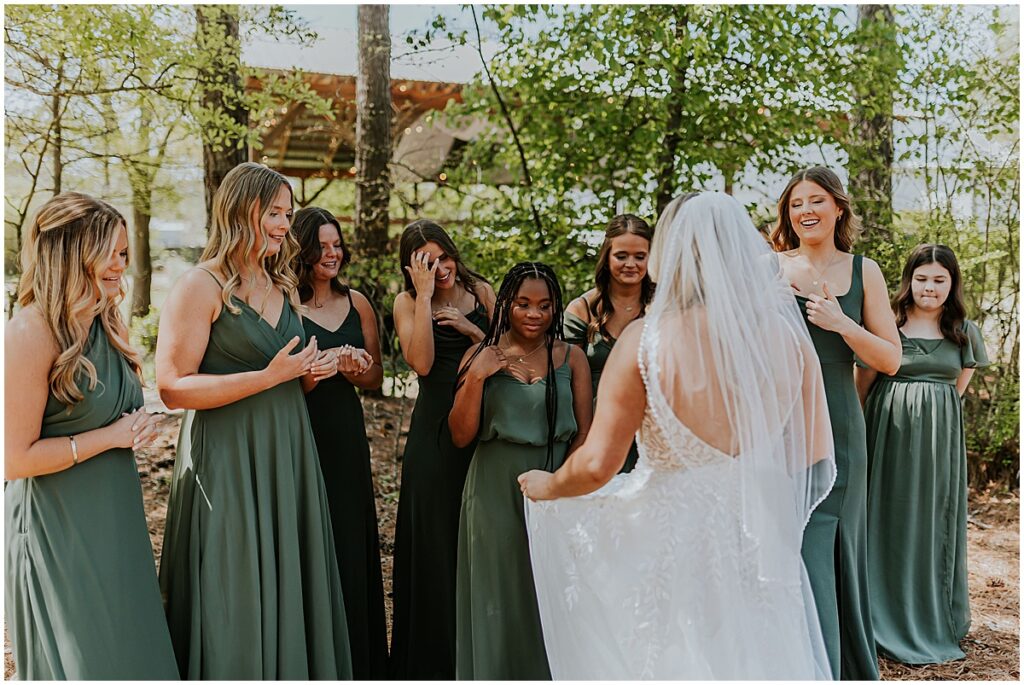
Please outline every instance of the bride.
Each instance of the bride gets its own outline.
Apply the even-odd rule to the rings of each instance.
[[[656,229],[649,265],[658,287],[646,318],[627,327],[612,351],[600,384],[595,419],[587,439],[557,472],[531,471],[518,477],[526,498],[532,562],[547,655],[555,679],[829,679],[830,669],[800,551],[802,531],[812,510],[827,494],[835,477],[831,432],[818,360],[790,287],[780,279],[777,261],[738,201],[723,193],[703,193],[690,200],[680,196],[667,207]],[[634,472],[616,476],[637,431],[640,459]]]

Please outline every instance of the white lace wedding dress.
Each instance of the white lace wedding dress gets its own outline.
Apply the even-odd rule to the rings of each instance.
[[[816,501],[794,506],[782,499],[802,487],[815,501],[828,494],[835,464],[828,460],[799,462],[820,470],[814,492],[797,481],[804,477],[790,464],[776,469],[782,453],[801,450],[790,431],[794,411],[804,412],[798,367],[784,373],[796,374],[796,391],[788,391],[781,380],[778,405],[768,407],[762,436],[747,442],[747,451],[731,457],[700,439],[678,419],[666,396],[660,364],[679,364],[680,331],[660,321],[658,306],[648,315],[640,343],[639,366],[647,392],[647,405],[637,440],[640,456],[634,472],[619,475],[597,492],[582,497],[527,503],[527,523],[537,595],[549,664],[554,679],[763,680],[830,679],[830,670],[799,548],[803,526]],[[811,363],[813,350],[803,328],[786,306],[787,323],[768,318],[766,323],[792,338],[795,352],[789,354],[790,339],[779,339],[778,363]],[[777,393],[763,381],[747,393],[765,392],[755,400],[771,405]],[[704,247],[704,267],[707,274],[710,248]],[[714,367],[707,358],[702,368]]]

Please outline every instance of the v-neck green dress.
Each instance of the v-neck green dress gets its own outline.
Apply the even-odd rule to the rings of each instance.
[[[57,473],[10,481],[5,488],[5,612],[18,680],[177,680],[179,674],[161,603],[153,554],[144,511],[140,479],[132,449],[116,447]],[[85,355],[95,366],[98,382],[92,390],[84,374],[77,381],[84,398],[70,409],[50,394],[45,407],[40,435],[41,439],[76,435],[106,426],[143,405],[141,383],[119,351],[109,341],[98,317],[90,329]]]
[[[558,399],[555,426],[554,464],[547,464],[546,386],[552,379],[544,378],[529,385],[502,371],[490,377],[485,384],[481,410],[479,440],[466,478],[459,529],[457,601],[457,680],[551,680],[537,603],[524,516],[524,501],[516,478],[531,469],[556,469],[564,462],[569,442],[577,429],[572,403],[572,372],[567,359],[554,373]]]
[[[588,323],[571,312],[567,311],[563,315],[563,332],[566,342],[580,346],[585,352],[591,373],[594,400],[596,404],[598,386],[601,374],[613,347],[616,342],[616,338],[604,337],[598,330],[591,339],[587,333]],[[632,471],[636,464],[638,457],[638,451],[635,440],[631,444],[626,460],[618,473],[626,473]]]
[[[865,422],[854,380],[854,353],[839,334],[822,329],[808,321],[807,326],[820,361],[834,441],[837,472],[835,483],[829,495],[814,511],[805,530],[802,550],[834,678],[845,680],[877,680],[879,676],[870,607],[867,552],[867,455]],[[850,291],[837,297],[844,313],[858,324],[862,323],[863,293],[863,256],[854,255]],[[807,299],[798,296],[797,300],[805,317]]]
[[[955,385],[963,369],[985,367],[989,363],[980,329],[970,321],[964,323],[967,342],[962,346],[948,339],[901,338],[903,354],[901,367],[894,377],[879,375],[868,396],[865,407],[869,462],[868,513],[868,552],[871,607],[878,652],[898,661],[911,664],[937,663],[965,657],[959,643],[970,627],[966,557],[967,468],[961,399]]]
[[[350,679],[352,674],[346,616],[325,488],[300,380],[295,379],[216,409],[189,411],[182,425],[171,488],[160,573],[170,627],[182,678],[209,680],[266,680]],[[234,315],[224,306],[210,331],[209,342],[198,370],[203,374],[223,375],[264,369],[291,337],[305,338],[301,321],[287,301],[275,328],[242,300],[234,298],[241,311]]]
[[[387,677],[387,637],[377,517],[370,463],[370,448],[367,438],[362,405],[354,385],[340,373],[319,383],[305,397],[328,498],[336,552],[345,602],[354,678],[358,680],[381,680]],[[352,303],[349,295],[350,311],[344,321],[331,332],[308,318],[302,319],[306,337],[316,336],[319,349],[324,350],[350,345],[357,348],[365,347],[360,315]]]

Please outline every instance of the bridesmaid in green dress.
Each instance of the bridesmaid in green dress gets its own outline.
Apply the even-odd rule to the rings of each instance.
[[[400,241],[400,261],[405,275],[405,290],[397,295],[394,305],[394,319],[404,359],[417,374],[419,389],[404,453],[395,537],[393,576],[393,617],[389,678],[404,680],[441,679],[455,679],[456,615],[455,590],[460,498],[474,445],[457,448],[452,443],[446,420],[453,401],[453,389],[459,361],[472,343],[482,341],[494,303],[493,289],[483,278],[463,265],[454,242],[437,223],[420,219],[406,227]]]
[[[647,260],[654,231],[643,219],[631,214],[622,214],[612,218],[606,229],[604,240],[598,254],[595,276],[595,286],[571,302],[565,312],[563,329],[566,342],[582,347],[588,360],[595,398],[601,373],[610,352],[622,331],[630,322],[643,316],[654,292],[654,285],[647,272]],[[624,473],[632,470],[638,457],[635,441],[620,472]]]
[[[165,303],[156,353],[157,385],[166,406],[190,410],[182,425],[169,502],[160,575],[173,642],[182,676],[189,679],[347,679],[352,677],[346,616],[325,488],[302,388],[336,373],[337,361],[333,352],[319,353],[315,338],[302,348],[303,328],[296,310],[296,279],[289,263],[298,246],[289,232],[292,204],[291,189],[281,175],[261,165],[246,162],[229,171],[214,197],[210,237],[200,265],[180,278]]]
[[[460,367],[456,398],[448,420],[454,444],[466,447],[479,439],[466,479],[459,528],[457,602],[457,680],[551,680],[537,605],[524,516],[524,503],[517,480],[519,474],[532,469],[555,470],[587,436],[593,411],[592,388],[586,357],[581,349],[561,341],[561,291],[553,271],[542,263],[526,262],[516,265],[503,279],[487,338],[466,353]]]
[[[860,224],[838,177],[826,167],[812,167],[793,176],[778,203],[778,221],[771,237],[784,275],[794,288],[821,363],[834,440],[837,474],[835,484],[827,498],[815,509],[804,532],[803,555],[835,679],[878,680],[877,658],[871,618],[867,553],[867,460],[865,426],[854,380],[854,353],[870,367],[890,375],[900,367],[899,337],[888,301],[887,287],[877,263],[849,253]]]
[[[5,330],[6,403],[5,408],[5,586],[7,626],[18,680],[172,680],[180,678],[161,602],[133,449],[152,442],[158,418],[143,411],[140,356],[127,345],[128,333],[118,310],[128,258],[128,241],[124,218],[112,206],[83,194],[70,192],[57,195],[39,209],[22,252],[23,273],[19,287],[19,308]]]
[[[383,378],[376,315],[368,299],[342,282],[338,275],[351,258],[336,217],[324,209],[309,206],[295,213],[293,229],[301,251],[294,262],[299,282],[299,297],[307,310],[302,322],[307,339],[316,337],[319,348],[333,351],[339,359],[339,373],[307,390],[306,401],[329,501],[334,538],[345,603],[354,679],[379,681],[387,676],[387,639],[378,526],[363,408],[355,388],[380,389]]]
[[[875,371],[857,366],[857,385],[866,408],[869,466],[868,503],[868,560],[871,608],[878,651],[886,656],[908,664],[936,663],[965,657],[959,643],[970,627],[966,557],[967,470],[961,399],[975,370],[989,364],[980,329],[965,318],[960,272],[954,252],[944,245],[923,244],[910,254],[894,304],[904,357],[897,375],[880,377]]]

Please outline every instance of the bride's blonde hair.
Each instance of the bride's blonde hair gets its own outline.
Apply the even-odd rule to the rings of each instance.
[[[200,260],[213,262],[226,278],[222,291],[224,306],[235,315],[240,314],[240,309],[230,298],[242,283],[241,268],[256,248],[258,233],[263,236],[256,260],[263,263],[272,281],[285,291],[292,304],[299,305],[297,293],[298,280],[291,265],[293,256],[299,252],[299,245],[291,232],[287,234],[279,252],[270,258],[266,257],[269,238],[262,226],[263,219],[271,209],[276,196],[282,186],[287,187],[291,198],[291,187],[285,177],[263,165],[247,162],[235,167],[227,174],[214,195],[209,240]]]
[[[38,210],[21,253],[22,274],[19,284],[19,303],[23,308],[34,303],[42,314],[57,344],[59,352],[48,378],[50,392],[61,402],[71,407],[85,397],[77,382],[80,372],[88,377],[90,390],[94,389],[98,381],[95,366],[85,355],[91,322],[98,316],[110,342],[123,356],[141,380],[141,358],[119,334],[125,329],[118,306],[125,296],[123,281],[117,296],[110,298],[100,280],[115,247],[119,231],[126,223],[122,215],[109,204],[82,193],[66,192],[52,198]]]

